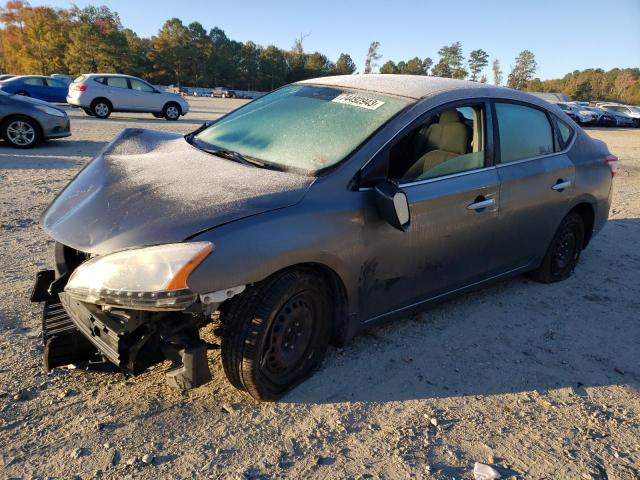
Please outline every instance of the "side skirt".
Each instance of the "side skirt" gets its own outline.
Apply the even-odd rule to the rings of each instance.
[[[477,282],[445,292],[385,313],[368,319],[361,323],[364,326],[375,325],[405,315],[410,315],[422,311],[426,307],[432,304],[438,303],[455,296],[479,289],[494,282],[526,272],[530,270],[532,264],[528,263],[527,265],[513,269]]]

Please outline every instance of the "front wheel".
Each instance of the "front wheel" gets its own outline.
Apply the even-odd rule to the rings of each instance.
[[[164,114],[162,113],[152,113],[153,117],[154,117],[159,119],[164,118]]]
[[[584,243],[585,234],[584,221],[581,215],[572,211],[563,219],[550,244],[539,268],[531,272],[530,275],[533,279],[542,283],[551,283],[561,281],[566,279],[570,276],[578,262]]]
[[[91,116],[95,116],[91,109],[87,108],[82,108],[82,109],[86,115]]]
[[[27,117],[20,116],[16,116],[5,121],[2,126],[2,135],[5,141],[14,147],[24,149],[33,147],[40,142],[41,138],[39,126],[35,121]]]
[[[173,121],[178,120],[181,114],[181,109],[179,105],[175,103],[168,103],[163,110],[163,115],[166,120]]]
[[[254,398],[265,401],[274,401],[313,373],[320,365],[325,355],[330,340],[332,313],[329,290],[323,281],[317,276],[305,271],[285,271],[274,275],[258,286],[252,287],[236,298],[222,317],[223,329],[221,355],[224,369],[228,379],[236,388],[247,391]]]

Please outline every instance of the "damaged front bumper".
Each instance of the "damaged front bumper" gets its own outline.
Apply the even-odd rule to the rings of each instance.
[[[38,273],[31,297],[33,302],[44,302],[43,315],[44,364],[47,371],[70,363],[87,362],[101,356],[126,374],[138,375],[151,366],[169,358],[173,366],[167,373],[167,380],[170,385],[182,389],[195,388],[211,380],[206,353],[208,348],[216,348],[200,339],[199,328],[206,322],[204,313],[196,310],[181,312],[152,312],[101,307],[74,299],[63,291],[67,279],[65,275],[57,277],[52,269]]]

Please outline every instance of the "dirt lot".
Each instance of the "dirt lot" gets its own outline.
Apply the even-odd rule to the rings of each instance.
[[[560,285],[540,285],[519,277],[435,307],[418,316],[368,331],[343,349],[332,349],[321,371],[277,404],[259,404],[233,389],[224,378],[217,352],[210,352],[214,382],[183,395],[165,386],[162,367],[131,380],[118,375],[64,368],[47,375],[41,365],[40,310],[26,298],[37,270],[50,266],[52,244],[37,225],[43,209],[83,165],[123,127],[137,126],[187,132],[241,103],[237,100],[195,99],[190,114],[175,124],[147,116],[117,114],[105,122],[71,111],[74,136],[22,153],[0,145],[0,478],[8,478],[334,478],[471,478],[474,461],[492,463],[506,478],[549,479],[632,479],[640,477],[640,130],[590,130],[592,136],[605,140],[621,161],[610,222],[585,252],[574,276]]]

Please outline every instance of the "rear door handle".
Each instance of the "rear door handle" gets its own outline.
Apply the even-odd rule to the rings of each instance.
[[[568,181],[564,181],[560,178],[551,188],[556,191],[562,191],[567,188],[571,186],[572,182],[570,180]]]
[[[480,197],[466,207],[469,210],[473,210],[477,211],[482,210],[488,207],[495,205],[495,199],[493,198],[489,198],[487,199],[483,197]]]

